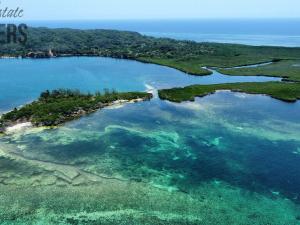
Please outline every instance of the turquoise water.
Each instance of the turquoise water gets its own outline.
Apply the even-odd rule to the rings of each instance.
[[[255,224],[259,225],[276,224],[300,225],[300,122],[300,103],[287,103],[264,96],[222,91],[203,98],[197,98],[195,102],[173,103],[155,98],[150,101],[110,107],[55,129],[46,129],[36,128],[12,133],[0,138],[0,221],[7,221],[7,224],[39,224],[59,224],[109,224],[209,224]],[[115,88],[122,91],[154,89],[182,86],[198,83],[202,84],[247,81],[258,81],[275,80],[269,77],[231,77],[215,73],[211,76],[200,77],[190,76],[176,70],[161,66],[141,63],[133,61],[104,58],[73,57],[46,60],[42,59],[30,60],[9,59],[0,61],[0,109],[4,111],[35,99],[42,90],[61,87],[78,89],[92,92],[104,88]]]
[[[6,59],[0,60],[0,112],[6,111],[23,104],[32,101],[38,97],[41,92],[47,89],[66,88],[78,89],[82,91],[90,92],[101,91],[105,88],[113,88],[119,91],[144,91],[150,86],[156,89],[175,87],[181,87],[193,84],[206,84],[245,81],[262,81],[279,80],[279,79],[267,77],[244,77],[226,76],[216,72],[211,76],[204,76],[200,77],[187,75],[174,69],[151,64],[145,64],[134,61],[95,57],[72,57],[70,58],[44,59],[35,60],[31,59]]]
[[[115,172],[128,179],[132,177],[160,185],[175,187],[186,192],[205,181],[219,180],[247,189],[272,195],[272,192],[278,192],[300,202],[299,192],[300,188],[300,148],[300,103],[290,104],[277,101],[267,97],[225,92],[220,92],[214,95],[200,99],[195,102],[178,104],[157,100],[129,105],[114,109],[106,109],[68,124],[58,129],[20,135],[12,135],[4,139],[22,149],[22,155],[28,158],[65,164],[75,165],[85,170],[95,173],[113,175]],[[168,175],[174,178],[160,181],[159,177]],[[108,159],[113,161],[107,165],[101,164]]]

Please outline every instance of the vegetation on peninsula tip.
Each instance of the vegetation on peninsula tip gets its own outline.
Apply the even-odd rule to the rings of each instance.
[[[56,126],[66,122],[80,117],[87,114],[97,111],[97,110],[110,105],[119,100],[124,101],[133,101],[148,100],[152,98],[152,94],[140,92],[130,92],[120,93],[113,91],[105,90],[104,93],[97,92],[96,94],[85,94],[75,90],[59,89],[60,90],[46,91],[40,94],[39,99],[18,109],[16,108],[12,111],[2,115],[0,122],[0,131],[4,132],[7,127],[24,122],[30,122],[36,126]]]
[[[195,85],[189,86],[182,88],[176,88],[161,90],[159,90],[159,97],[162,99],[171,101],[175,102],[192,101],[197,97],[202,97],[207,95],[212,94],[219,90],[228,90],[236,92],[242,92],[250,94],[264,94],[283,101],[290,102],[294,102],[300,99],[300,83],[271,82],[247,82],[245,83],[226,83],[222,84],[202,85]]]

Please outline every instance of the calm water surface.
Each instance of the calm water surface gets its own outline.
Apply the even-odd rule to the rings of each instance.
[[[126,30],[139,32],[143,34],[158,37],[165,37],[183,40],[191,40],[199,42],[237,43],[239,44],[258,45],[300,47],[300,30],[295,28],[300,26],[300,19],[216,19],[175,20],[116,20],[112,21],[108,20],[104,21],[30,21],[26,23],[34,27],[44,26],[54,28],[66,28],[64,27],[82,29],[107,29]]]
[[[286,103],[264,96],[222,91],[203,98],[197,98],[195,102],[173,103],[155,98],[150,101],[108,108],[75,121],[70,122],[59,128],[51,130],[31,130],[13,133],[0,139],[1,148],[8,145],[15,152],[31,163],[41,165],[45,162],[60,165],[70,165],[92,174],[114,177],[141,182],[160,189],[182,193],[192,193],[204,184],[211,183],[218,186],[218,192],[214,189],[204,189],[214,196],[230,196],[231,191],[225,191],[229,184],[242,192],[258,193],[268,198],[268,206],[257,204],[254,208],[262,207],[260,212],[267,216],[274,204],[282,211],[290,209],[285,204],[273,203],[273,199],[278,198],[284,202],[288,199],[297,205],[300,200],[300,103]],[[45,60],[24,60],[14,59],[0,60],[0,110],[5,111],[35,99],[44,89],[65,88],[77,88],[83,91],[94,91],[106,88],[114,88],[120,91],[142,91],[148,89],[154,89],[183,86],[191,84],[206,84],[245,81],[266,81],[275,79],[268,77],[232,77],[215,73],[211,76],[198,77],[190,76],[176,70],[165,67],[132,61],[103,58],[74,57]],[[237,205],[244,204],[242,199],[231,198],[228,204],[229,217],[234,217],[237,212],[232,212],[229,206],[234,201],[239,201]],[[286,211],[286,218],[292,218],[293,224],[297,224],[297,211]],[[1,174],[8,180],[18,167],[11,166],[9,171]],[[221,204],[220,199],[211,204]],[[41,173],[32,171],[32,176]],[[16,177],[9,182],[18,182]],[[256,198],[247,199],[246,204]],[[8,169],[0,166],[4,172]],[[0,157],[0,162],[5,159]]]
[[[193,84],[205,84],[246,81],[261,81],[280,80],[276,78],[264,77],[252,77],[226,76],[216,72],[211,76],[190,76],[177,70],[166,67],[150,64],[145,64],[135,61],[96,57],[72,57],[70,58],[42,59],[6,59],[0,60],[0,112],[12,109],[37,98],[41,92],[47,89],[68,88],[77,89],[87,92],[101,91],[105,88],[113,88],[119,91],[143,91],[151,87],[158,89],[174,87],[181,87]]]

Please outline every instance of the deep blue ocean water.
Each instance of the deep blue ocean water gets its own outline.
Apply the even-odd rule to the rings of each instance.
[[[252,45],[272,45],[279,46],[300,47],[300,19],[230,19],[206,19],[202,20],[143,20],[139,21],[135,20],[127,21],[110,20],[106,21],[28,21],[27,23],[32,26],[44,26],[54,28],[61,28],[63,27],[85,29],[111,29],[135,31],[148,35],[159,37],[168,37],[178,39],[187,39],[202,42],[238,43]]]
[[[82,213],[97,211],[99,199],[90,197],[88,206],[82,205],[75,191],[72,199],[65,198],[69,193],[60,196],[52,195],[52,187],[61,186],[63,189],[73,185],[73,179],[64,181],[65,176],[72,175],[72,170],[110,177],[117,177],[133,181],[125,184],[135,185],[139,183],[163,190],[159,199],[163,200],[167,193],[184,194],[184,198],[177,202],[180,217],[193,211],[186,204],[187,199],[200,199],[200,206],[211,209],[209,214],[195,213],[196,216],[211,224],[221,224],[209,221],[210,215],[220,211],[220,220],[231,224],[230,219],[235,218],[234,224],[276,224],[299,225],[300,179],[300,103],[287,103],[264,96],[222,91],[209,96],[198,98],[193,102],[173,103],[155,98],[150,101],[110,107],[68,123],[56,129],[32,129],[16,132],[0,137],[0,177],[2,183],[14,185],[20,187],[24,179],[34,185],[41,185],[42,195],[38,198],[30,198],[23,189],[18,190],[18,195],[23,197],[16,200],[13,192],[0,190],[1,200],[8,196],[12,199],[6,207],[8,212],[20,210],[20,215],[31,215],[35,212],[49,214],[48,206],[52,201],[57,211],[74,213],[74,205],[79,205]],[[216,73],[210,76],[191,76],[171,68],[133,61],[96,57],[70,57],[49,59],[0,59],[0,112],[6,111],[36,99],[44,89],[73,88],[92,92],[106,88],[114,88],[120,91],[137,91],[184,86],[192,84],[205,84],[246,81],[260,81],[277,80],[270,77],[227,76]],[[133,30],[157,36],[164,36],[203,41],[228,42],[265,45],[300,46],[298,25],[296,21],[199,21],[113,22],[37,22],[32,24],[52,27],[93,28],[107,28],[125,30]],[[108,208],[109,212],[132,209],[132,205],[126,206],[127,200],[122,199],[116,186],[112,186],[112,201],[106,201],[104,205]],[[147,197],[146,201],[135,200],[139,211],[147,212],[146,203],[153,204],[153,194],[136,189],[127,195],[129,199],[138,193]],[[99,183],[83,195],[87,197],[103,187],[103,183]],[[69,167],[63,168],[64,176],[50,167],[49,163],[60,168],[63,164]],[[161,213],[163,215],[176,200],[172,198]],[[90,183],[83,181],[82,186],[75,184],[79,190]],[[51,182],[51,191],[43,190]],[[207,200],[209,195],[214,196],[212,201]],[[25,206],[21,204],[19,200],[26,201]],[[274,208],[281,213],[273,214]],[[62,202],[70,203],[67,208]],[[201,192],[197,192],[198,188],[203,188]],[[170,216],[175,217],[173,210]],[[27,184],[31,191],[32,186]],[[27,206],[32,203],[32,208]]]
[[[299,103],[289,104],[265,96],[220,92],[218,94],[200,99],[193,103],[172,104],[155,98],[149,102],[103,111],[70,123],[58,129],[37,133],[5,137],[2,141],[14,144],[18,149],[21,143],[27,150],[22,152],[25,156],[41,160],[75,163],[87,154],[93,157],[81,162],[81,166],[94,168],[93,172],[98,174],[102,171],[97,162],[104,152],[109,152],[112,145],[117,158],[127,161],[129,167],[123,168],[124,176],[132,176],[130,167],[134,167],[136,177],[142,176],[140,169],[146,166],[151,170],[162,171],[162,167],[173,168],[168,172],[177,174],[182,170],[186,177],[185,181],[176,180],[175,175],[173,182],[165,184],[158,182],[159,185],[174,185],[183,188],[208,180],[219,179],[250,190],[277,191],[285,193],[288,197],[299,198],[296,193],[300,187],[299,179],[300,169],[295,163],[299,162],[300,130]],[[98,57],[68,57],[48,59],[0,59],[0,109],[5,112],[35,99],[46,89],[65,88],[77,89],[87,92],[93,92],[107,88],[113,88],[119,91],[138,91],[185,86],[193,84],[206,84],[234,82],[279,80],[277,78],[258,76],[228,76],[217,73],[209,76],[193,76],[167,67],[133,61]],[[234,164],[244,170],[240,173],[234,165],[226,166],[224,164]],[[284,174],[284,168],[297,176]],[[269,160],[265,160],[266,155],[274,155]],[[149,175],[148,180],[156,179]],[[286,158],[278,163],[280,157]],[[144,161],[135,161],[143,157]],[[257,182],[258,187],[252,183]]]

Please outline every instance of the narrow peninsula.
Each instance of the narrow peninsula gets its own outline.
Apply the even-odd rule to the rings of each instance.
[[[283,81],[294,82],[300,82],[300,60],[280,60],[275,62],[274,62],[261,66],[253,66],[234,68],[219,68],[218,71],[223,74],[234,76],[241,76],[239,75],[248,76],[264,76],[279,77],[283,78]]]
[[[300,60],[300,48],[257,46],[250,46],[238,44],[229,44],[197,42],[193,41],[176,40],[168,38],[157,38],[143,35],[135,32],[99,29],[89,30],[70,29],[64,28],[57,29],[43,28],[36,28],[30,27],[28,30],[28,39],[25,45],[15,44],[4,44],[0,46],[0,56],[5,57],[17,57],[40,58],[60,57],[69,56],[97,56],[136,60],[148,63],[153,63],[174,68],[193,75],[210,75],[212,72],[202,67],[211,67],[222,68],[256,64],[265,62],[285,60]]]
[[[30,122],[34,126],[38,127],[43,126],[57,126],[69,121],[76,119],[84,115],[89,114],[103,108],[117,103],[130,102],[134,102],[150,100],[153,94],[141,92],[130,92],[120,93],[113,91],[105,90],[104,93],[97,92],[96,94],[84,94],[77,90],[59,89],[60,90],[46,91],[40,94],[39,99],[18,109],[16,108],[12,111],[2,115],[0,122],[0,132],[4,133],[8,127],[21,123],[26,123]]]
[[[173,101],[179,101],[190,100],[197,96],[202,96],[220,89],[224,89],[256,94],[265,94],[286,101],[295,101],[299,99],[300,65],[300,47],[292,47],[252,46],[238,44],[200,43],[193,41],[184,41],[167,38],[157,38],[143,35],[136,32],[97,29],[93,30],[66,29],[33,28],[28,28],[28,40],[25,45],[15,44],[5,44],[0,46],[0,55],[2,58],[11,57],[34,58],[43,58],[77,56],[96,56],[135,60],[147,63],[152,63],[167,66],[184,72],[188,74],[200,76],[209,75],[213,73],[206,68],[212,67],[216,68],[221,73],[233,76],[238,75],[242,76],[252,75],[282,77],[284,82],[245,83],[212,85],[200,85],[183,88],[174,88],[170,90],[162,90],[159,92],[161,98]],[[34,114],[32,118],[33,122],[38,124],[44,116]],[[27,110],[28,106],[21,110],[16,110],[4,116],[4,118]],[[47,115],[52,122],[52,116],[56,124],[61,116],[55,117],[59,114]],[[271,64],[254,67],[248,66],[268,62],[272,62]],[[37,102],[31,106],[36,107]],[[42,120],[44,122],[47,124],[47,120]]]
[[[203,97],[214,93],[219,90],[229,90],[235,92],[241,92],[251,94],[262,94],[267,95],[276,99],[288,102],[294,102],[300,99],[300,83],[274,82],[247,82],[243,83],[226,83],[222,84],[202,85],[195,85],[189,86],[182,88],[176,88],[161,90],[159,92],[159,97],[162,99],[171,101],[176,102],[190,101],[194,101],[195,97]]]

